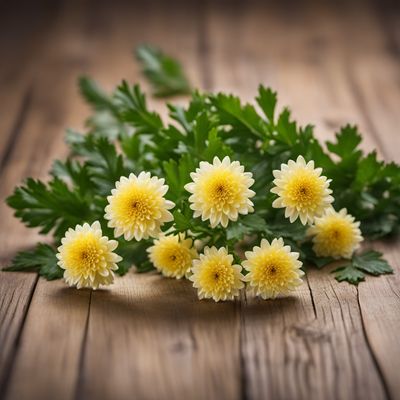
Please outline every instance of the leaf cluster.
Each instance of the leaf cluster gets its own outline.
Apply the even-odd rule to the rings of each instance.
[[[376,152],[364,154],[360,147],[361,137],[356,126],[343,126],[330,141],[323,143],[317,139],[312,125],[301,126],[292,119],[289,108],[277,109],[277,92],[260,85],[254,104],[243,104],[237,96],[223,93],[209,94],[194,91],[186,107],[168,104],[169,120],[166,124],[157,113],[148,109],[145,95],[138,85],[131,86],[124,80],[110,95],[101,90],[95,82],[84,76],[78,82],[83,96],[95,112],[88,120],[86,135],[69,130],[65,138],[72,154],[65,160],[58,160],[54,163],[49,182],[29,179],[6,200],[17,216],[27,227],[38,227],[43,234],[51,233],[57,246],[66,229],[79,223],[99,220],[105,233],[112,236],[104,218],[104,208],[111,190],[120,176],[147,171],[165,179],[170,188],[166,196],[177,204],[174,210],[174,227],[177,232],[189,231],[192,236],[217,246],[226,246],[238,257],[243,248],[237,248],[240,240],[244,247],[265,238],[281,237],[302,255],[303,261],[320,266],[329,261],[315,256],[306,240],[305,228],[298,223],[291,224],[284,218],[282,210],[272,208],[273,196],[270,192],[273,179],[272,171],[279,168],[282,163],[301,155],[323,168],[324,174],[331,179],[336,210],[344,207],[361,222],[361,228],[365,238],[376,238],[398,233],[400,213],[400,165],[379,161]],[[227,229],[211,229],[209,225],[199,219],[193,219],[184,185],[190,181],[190,174],[202,160],[211,161],[215,155],[221,158],[227,154],[239,162],[254,175],[255,214],[240,217],[237,222],[231,222]],[[182,79],[182,72],[173,60],[149,48],[138,49],[138,56],[145,65],[145,73],[152,81],[158,94],[186,91],[188,87]],[[353,258],[350,263],[336,272],[337,279],[355,283],[364,278],[364,273],[377,274],[390,272],[378,254],[370,252]],[[52,269],[49,273],[50,246],[40,245],[31,253],[21,253],[14,261],[12,269],[35,268],[49,278],[56,276]],[[124,274],[133,263],[147,270],[145,249],[149,242],[129,243],[120,238],[118,251],[125,259],[119,271]]]

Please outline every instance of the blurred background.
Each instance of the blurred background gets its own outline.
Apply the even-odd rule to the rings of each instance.
[[[42,97],[53,122],[65,111],[71,124],[82,122],[80,107],[66,97],[76,95],[75,82],[77,76],[84,73],[92,76],[109,91],[123,78],[132,82],[141,80],[138,65],[133,62],[133,49],[140,43],[151,43],[181,60],[193,86],[205,90],[222,90],[235,91],[248,100],[253,96],[259,83],[275,87],[281,94],[281,98],[294,107],[302,120],[333,128],[345,121],[358,119],[349,109],[350,97],[364,96],[358,91],[365,90],[375,99],[377,86],[384,92],[398,84],[398,66],[400,35],[399,3],[394,1],[269,1],[256,0],[196,1],[192,0],[156,1],[39,0],[35,1],[2,1],[0,7],[0,40],[1,62],[0,66],[1,104],[7,103],[10,108],[18,108],[22,90],[26,95]],[[381,108],[399,106],[393,103],[373,105]],[[322,122],[320,107],[327,109]],[[2,141],[7,134],[7,129],[2,129]],[[2,111],[8,118],[10,113]]]

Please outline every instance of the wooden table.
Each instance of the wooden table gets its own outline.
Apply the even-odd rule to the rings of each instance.
[[[48,282],[30,273],[0,273],[0,397],[7,399],[279,399],[400,399],[400,254],[398,242],[378,244],[397,272],[393,275],[368,279],[357,287],[335,281],[327,270],[310,270],[305,284],[291,297],[274,301],[257,301],[244,294],[240,301],[223,303],[199,302],[189,282],[164,279],[155,274],[138,275],[133,272],[118,280],[111,289],[95,291],[69,289],[62,281]],[[39,239],[38,233],[22,227],[2,201],[26,175],[44,178],[54,158],[67,155],[62,132],[68,126],[80,128],[89,111],[79,97],[75,82],[80,73],[90,74],[110,91],[123,77],[131,82],[144,81],[131,57],[134,46],[143,42],[156,44],[182,61],[194,85],[202,89],[232,91],[251,101],[260,82],[279,90],[281,105],[288,104],[302,123],[313,122],[320,138],[331,138],[336,129],[347,122],[358,123],[364,135],[364,149],[376,149],[383,158],[400,162],[400,92],[399,87],[400,9],[383,2],[324,2],[265,5],[265,1],[144,1],[140,3],[69,0],[0,4],[0,107],[1,228],[0,253],[3,266],[18,249],[27,248]],[[152,100],[152,107],[165,112],[164,102]]]

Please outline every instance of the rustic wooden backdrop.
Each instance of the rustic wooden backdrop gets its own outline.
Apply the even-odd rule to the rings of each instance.
[[[68,289],[62,281],[47,282],[33,274],[0,272],[0,397],[7,399],[312,399],[400,399],[400,242],[378,244],[397,272],[393,275],[369,279],[357,287],[337,282],[325,271],[310,271],[306,283],[290,298],[264,302],[243,295],[240,301],[220,304],[198,301],[190,283],[129,273],[109,290],[96,291]],[[269,5],[264,1],[143,1],[139,3],[91,0],[15,2],[0,1],[0,252],[2,266],[20,249],[29,247],[39,239],[37,233],[26,229],[16,221],[2,200],[27,175],[44,178],[53,159],[67,154],[62,131],[69,126],[80,128],[89,111],[79,97],[75,81],[80,74],[88,73],[109,90],[124,77],[131,82],[143,81],[131,56],[134,46],[143,42],[155,43],[182,61],[194,85],[203,89],[232,91],[250,101],[260,81],[279,90],[281,104],[288,104],[302,123],[313,121],[321,138],[328,138],[341,125],[349,121],[359,124],[364,134],[366,151],[375,148],[384,159],[400,161],[400,73],[400,12],[395,3],[360,1],[275,2]],[[162,102],[151,101],[156,110],[164,109]]]

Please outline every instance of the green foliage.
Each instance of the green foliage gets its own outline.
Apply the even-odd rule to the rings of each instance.
[[[176,60],[168,56],[158,49],[143,44],[136,49],[136,58],[142,63],[144,75],[148,78],[154,90],[154,95],[161,97],[165,97],[180,94],[187,94],[191,90],[187,79],[185,76],[181,66]]]
[[[353,284],[357,284],[365,279],[365,274],[368,274],[376,276],[383,274],[389,274],[394,272],[387,261],[382,258],[382,253],[371,250],[372,251],[367,251],[359,255],[354,255],[350,262],[338,268],[334,271],[335,277],[339,282],[346,281]]]
[[[68,228],[77,224],[84,220],[91,220],[91,207],[79,193],[78,191],[70,189],[64,181],[57,177],[55,177],[47,184],[35,179],[29,178],[24,185],[15,189],[14,194],[7,199],[7,204],[11,207],[15,209],[15,216],[23,221],[27,227],[39,227],[42,234],[46,234],[52,231],[55,238],[60,239]]]
[[[50,179],[47,183],[30,178],[6,200],[17,216],[27,227],[38,227],[43,234],[52,233],[57,246],[67,229],[81,223],[99,221],[105,234],[112,238],[113,233],[104,218],[104,208],[112,188],[120,177],[145,170],[166,180],[169,190],[166,196],[175,203],[174,222],[166,225],[166,229],[173,227],[178,232],[189,232],[193,238],[205,240],[210,245],[227,246],[237,259],[236,246],[243,238],[250,246],[264,238],[283,237],[286,243],[299,252],[304,262],[321,268],[332,260],[316,257],[306,234],[306,228],[299,223],[290,224],[281,211],[271,207],[274,197],[270,192],[273,179],[272,170],[279,168],[282,163],[301,155],[323,169],[323,174],[332,179],[331,185],[337,211],[344,206],[360,222],[364,237],[372,239],[398,233],[400,213],[400,166],[394,163],[387,164],[379,160],[375,152],[365,155],[360,148],[361,136],[356,127],[348,125],[339,130],[332,141],[321,143],[315,138],[313,125],[299,126],[292,118],[289,109],[278,110],[277,93],[260,85],[255,101],[258,105],[243,104],[238,97],[225,93],[211,94],[193,93],[186,107],[168,104],[170,123],[164,123],[160,115],[148,108],[145,96],[138,85],[129,85],[125,80],[110,94],[105,93],[96,83],[88,78],[81,78],[78,83],[82,94],[95,112],[87,122],[87,131],[85,135],[72,131],[67,132],[66,141],[72,154],[65,161],[57,160],[53,166]],[[226,154],[239,161],[254,177],[255,213],[239,217],[238,221],[230,223],[227,229],[212,229],[208,223],[194,217],[188,203],[189,194],[184,188],[201,161],[211,161],[216,156],[223,158]],[[159,52],[147,47],[138,49],[138,56],[144,64],[145,74],[152,81],[158,96],[186,91],[188,86],[177,63]],[[390,273],[390,268],[378,252],[370,252],[357,256],[336,271],[337,280],[358,283],[367,274]],[[124,259],[118,272],[123,275],[134,263],[141,272],[150,269],[145,251],[151,242],[128,243],[119,238],[118,252]],[[21,253],[13,264],[13,270],[26,269],[49,271],[51,248],[41,246],[29,253]],[[45,276],[52,277],[56,274],[41,272]]]
[[[39,243],[33,250],[23,251],[19,252],[12,262],[11,266],[5,269],[9,271],[34,271],[39,273],[39,275],[44,277],[48,280],[60,279],[63,275],[63,271],[57,264],[56,252],[54,248],[46,244]]]

